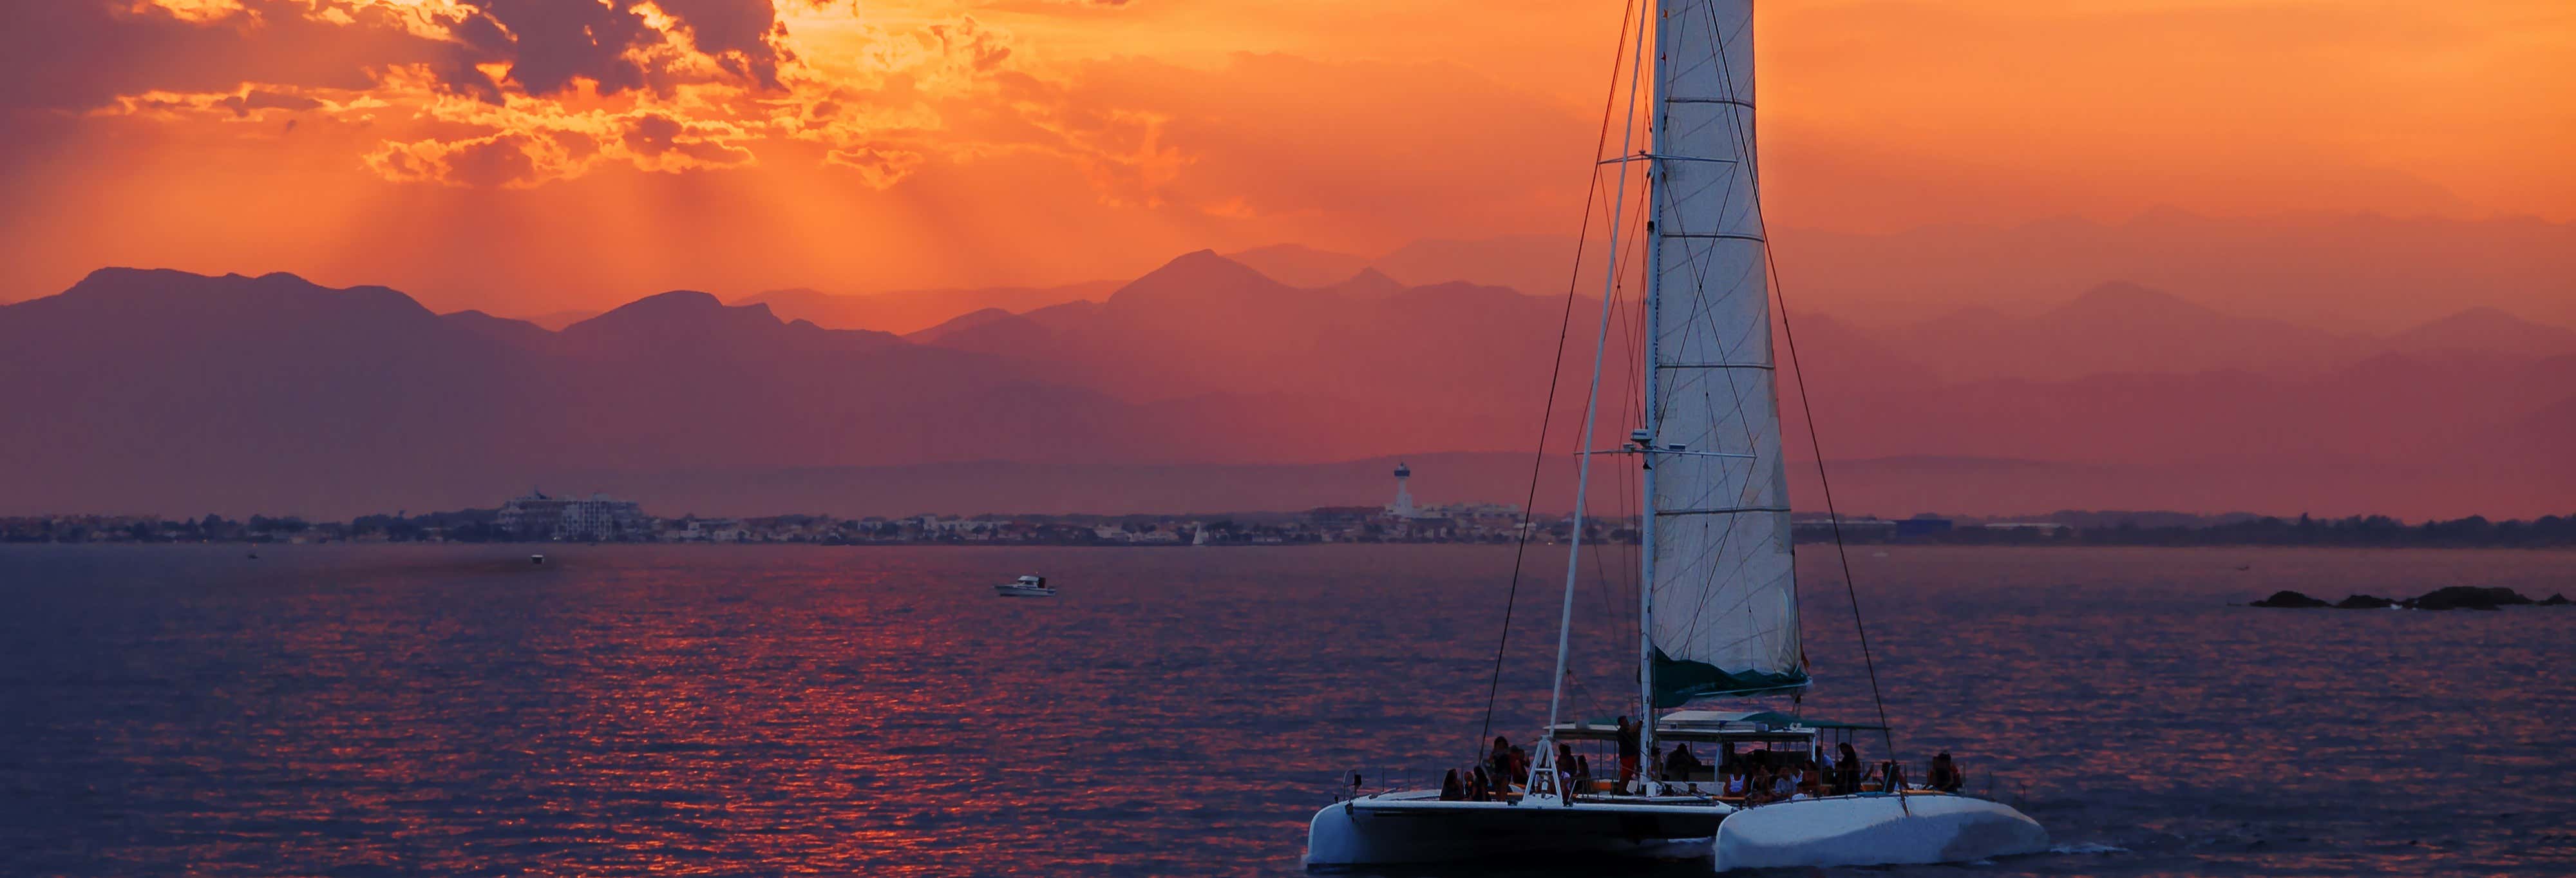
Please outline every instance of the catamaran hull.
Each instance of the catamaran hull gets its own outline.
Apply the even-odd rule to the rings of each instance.
[[[1998,803],[1955,795],[1913,795],[1903,796],[1863,795],[1783,802],[1739,811],[1718,828],[1713,846],[1715,870],[1951,863],[2039,852],[2049,848],[2049,836],[2039,824],[2014,809]]]
[[[1311,867],[1447,862],[1527,855],[1598,854],[1646,858],[1691,859],[1706,856],[1710,839],[1727,809],[1705,805],[1619,807],[1582,803],[1573,807],[1474,802],[1363,799],[1325,807],[1312,819],[1305,863]]]

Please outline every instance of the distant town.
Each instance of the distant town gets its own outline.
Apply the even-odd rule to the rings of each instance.
[[[1382,506],[1327,506],[1296,512],[1252,512],[1215,515],[1079,515],[1003,514],[850,518],[796,514],[743,518],[649,516],[639,503],[603,495],[564,497],[533,490],[488,509],[364,516],[345,522],[315,522],[296,517],[202,518],[102,515],[0,517],[0,543],[176,543],[227,542],[300,544],[442,542],[911,544],[1185,546],[1344,543],[1508,543],[1523,539],[1554,544],[1572,539],[1574,523],[1568,515],[1525,516],[1518,505],[1479,503],[1416,505],[1409,488],[1410,468],[1398,465],[1394,501]],[[2065,512],[2015,521],[1921,514],[1899,519],[1803,512],[1792,517],[1792,538],[1801,543],[2024,545],[2285,545],[2576,548],[2576,515],[2496,522],[2480,517],[2409,524],[2382,515],[2318,519],[2235,514],[2208,516],[2169,512]],[[1583,521],[1586,543],[1636,544],[1641,536],[1637,516],[1592,516]]]

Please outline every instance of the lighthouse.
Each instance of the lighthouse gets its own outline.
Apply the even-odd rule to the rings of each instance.
[[[1412,497],[1409,491],[1408,483],[1411,472],[1408,465],[1400,461],[1394,472],[1397,484],[1394,502],[1387,507],[1388,513],[1394,517],[1408,519],[1419,517]]]

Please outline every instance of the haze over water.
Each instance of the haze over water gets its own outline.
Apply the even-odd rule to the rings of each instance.
[[[1427,780],[1473,756],[1512,560],[1508,547],[1356,546],[1142,550],[751,547],[550,547],[542,569],[511,547],[245,547],[0,546],[0,791],[0,874],[449,874],[1298,875],[1307,817],[1355,770]],[[2575,868],[2576,608],[2501,612],[2279,611],[2226,606],[2280,590],[2409,596],[2447,585],[2505,585],[2535,597],[2576,590],[2576,552],[1890,548],[1860,547],[1853,559],[1900,752],[1915,763],[1944,748],[1962,758],[1973,789],[2017,804],[2052,831],[2059,852],[1922,874],[2564,874]],[[1524,740],[1543,718],[1563,555],[1534,547],[1526,567],[1493,732]],[[1873,711],[1829,549],[1801,547],[1814,715],[1865,720]],[[1632,592],[1589,582],[1576,599],[1580,712],[1604,716],[1633,684]],[[1000,601],[989,584],[1038,571],[1065,587],[1055,600]],[[1623,569],[1616,547],[1586,569]],[[1527,874],[1592,874],[1574,863]]]

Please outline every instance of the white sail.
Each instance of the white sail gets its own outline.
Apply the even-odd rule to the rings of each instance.
[[[1779,690],[1805,684],[1798,629],[1790,528],[1771,337],[1764,229],[1755,194],[1754,91],[1750,0],[1667,0],[1658,5],[1656,98],[1652,154],[1650,418],[1653,510],[1649,642],[1656,702],[1669,706],[1699,696]]]

